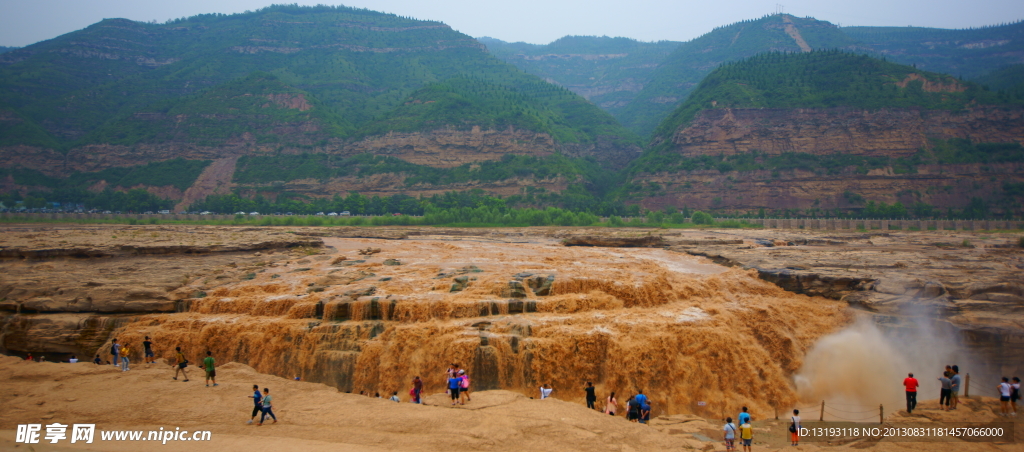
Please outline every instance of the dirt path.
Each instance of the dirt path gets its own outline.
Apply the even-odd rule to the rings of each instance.
[[[792,38],[801,49],[802,52],[811,52],[812,48],[808,44],[802,37],[790,18],[789,16],[783,16],[783,21],[786,23],[785,28],[786,33]]]
[[[212,194],[225,194],[230,193],[231,182],[235,169],[238,158],[238,156],[233,156],[215,160],[205,169],[192,185],[185,192],[181,201],[175,206],[174,211],[178,212],[186,210],[190,205]]]

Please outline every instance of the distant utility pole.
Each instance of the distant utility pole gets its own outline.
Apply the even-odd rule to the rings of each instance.
[[[781,15],[783,14],[784,6],[781,4],[776,4],[776,13],[777,15]]]

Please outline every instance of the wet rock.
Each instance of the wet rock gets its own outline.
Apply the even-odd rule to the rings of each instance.
[[[355,289],[344,292],[343,296],[354,298],[362,296],[368,296],[372,295],[376,292],[377,288],[374,286],[370,286],[366,288]]]
[[[397,259],[389,258],[391,259],[386,259],[383,263],[383,265],[388,266],[398,266],[402,265],[400,261]]]
[[[657,247],[667,245],[661,235],[656,236],[630,237],[579,236],[575,236],[564,239],[562,243],[565,246],[588,246],[611,247]]]
[[[451,293],[455,292],[459,292],[467,288],[471,279],[469,276],[465,276],[454,277],[454,282],[451,287],[449,292]]]
[[[542,276],[538,275],[526,280],[527,284],[536,296],[547,296],[551,294],[551,290],[555,279],[555,275]]]
[[[523,272],[514,275],[514,278],[520,280],[527,278],[533,275],[533,273]]]
[[[526,290],[522,282],[517,280],[513,280],[508,282],[508,287],[502,292],[502,296],[512,298],[526,298],[527,296]]]

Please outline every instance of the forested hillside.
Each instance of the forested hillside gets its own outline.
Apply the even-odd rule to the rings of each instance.
[[[1010,65],[1024,63],[1024,20],[1013,23],[988,27],[965,29],[945,29],[914,27],[843,27],[842,32],[879,56],[884,56],[902,64],[913,65],[920,69],[973,79]]]
[[[492,54],[527,72],[555,82],[584,97],[616,116],[621,109],[630,103],[636,95],[649,81],[655,69],[680,43],[672,41],[643,42],[621,37],[567,36],[545,45],[537,45],[520,42],[510,43],[488,37],[478,38]]]
[[[755,20],[749,20],[717,28],[700,37],[682,44],[656,68],[651,80],[629,105],[617,114],[624,125],[643,136],[648,136],[671,111],[688,97],[706,75],[722,64],[746,58],[764,52],[800,52],[815,49],[830,49],[834,48],[855,49],[857,44],[841,32],[839,28],[830,23],[809,18],[798,18],[787,15],[771,15]]]
[[[341,7],[272,6],[252,13],[229,15],[213,14],[191,17],[159,25],[111,18],[79,31],[0,55],[0,112],[22,119],[18,136],[27,144],[44,145],[55,139],[63,149],[110,139],[125,143],[137,138],[160,139],[170,136],[138,121],[137,113],[224,115],[223,109],[211,101],[240,87],[224,84],[261,72],[274,76],[284,87],[306,95],[307,101],[323,107],[312,110],[319,120],[330,122],[321,128],[326,135],[342,138],[385,116],[420,88],[456,77],[470,77],[525,97],[539,95],[530,101],[558,115],[563,110],[586,110],[582,116],[558,116],[563,128],[573,130],[560,138],[593,143],[598,138],[584,131],[595,117],[608,124],[611,118],[596,107],[564,95],[550,96],[535,89],[540,80],[489,55],[477,41],[439,22],[415,20],[371,11]],[[214,143],[232,126],[200,127],[193,123],[188,137]],[[629,137],[624,129],[614,126],[601,129],[617,138]],[[121,127],[114,122],[131,123],[128,132],[110,132]],[[252,103],[233,114],[246,115],[242,110],[258,107]],[[40,127],[48,133],[49,139],[37,136]],[[563,107],[556,104],[567,100],[575,105]],[[211,137],[199,136],[209,130]]]

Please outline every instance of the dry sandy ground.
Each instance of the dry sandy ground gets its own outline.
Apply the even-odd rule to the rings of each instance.
[[[0,378],[5,409],[0,412],[0,449],[34,451],[85,450],[133,451],[137,450],[186,451],[205,450],[232,451],[274,450],[283,451],[431,451],[448,449],[498,451],[608,450],[613,451],[682,450],[724,450],[717,425],[693,416],[677,415],[653,419],[651,427],[625,421],[622,417],[606,416],[577,404],[554,399],[540,401],[507,391],[477,392],[466,406],[450,407],[443,393],[426,396],[427,406],[411,405],[403,394],[403,404],[343,393],[321,384],[301,382],[259,374],[244,364],[228,363],[218,369],[220,387],[206,387],[194,367],[191,382],[173,381],[170,366],[137,364],[130,372],[121,372],[110,366],[25,362],[12,357],[0,357]],[[50,423],[96,423],[98,430],[155,430],[159,429],[208,430],[213,434],[210,442],[170,442],[164,445],[141,442],[103,442],[97,437],[93,444],[14,444],[17,424]],[[785,421],[755,421],[755,450],[799,450],[806,451],[864,449],[886,451],[972,450],[989,451],[1024,450],[1019,444],[991,443],[904,443],[856,441],[838,446],[806,442],[797,448],[790,448],[785,441]],[[992,421],[998,419],[991,411],[996,405],[991,399],[971,400],[955,413],[920,408],[912,419],[920,421]],[[259,426],[246,424],[251,411],[250,388],[255,383],[271,388],[279,423]]]

